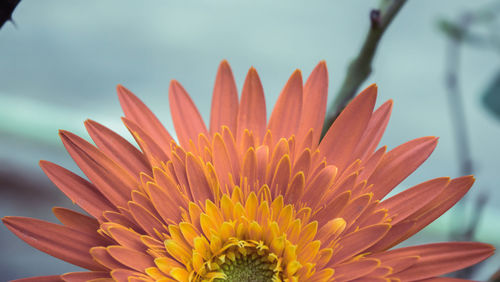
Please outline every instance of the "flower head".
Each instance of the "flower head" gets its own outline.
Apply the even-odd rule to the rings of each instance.
[[[9,217],[2,219],[9,229],[30,245],[53,256],[89,270],[47,277],[45,281],[82,281],[94,279],[124,281],[417,281],[439,276],[479,262],[493,253],[493,247],[487,244],[462,242],[433,244],[391,249],[415,234],[450,208],[468,191],[474,180],[472,176],[432,179],[386,199],[387,194],[423,163],[436,147],[437,137],[424,137],[410,141],[389,151],[385,147],[377,148],[390,116],[393,101],[386,102],[374,111],[377,87],[373,84],[356,97],[341,114],[320,142],[320,136],[325,114],[328,82],[326,65],[321,61],[303,85],[301,71],[295,71],[283,89],[268,121],[262,85],[255,69],[249,69],[239,102],[236,85],[228,62],[222,61],[216,78],[210,122],[208,130],[188,94],[176,80],[171,83],[169,91],[170,108],[177,138],[177,143],[149,109],[127,89],[118,85],[119,98],[125,114],[123,121],[137,142],[140,150],[112,131],[90,119],[84,123],[96,146],[69,132],[60,131],[64,146],[86,176],[87,180],[53,163],[41,161],[40,165],[51,180],[73,201],[90,215],[86,215],[64,208],[53,208],[62,225],[29,218]]]

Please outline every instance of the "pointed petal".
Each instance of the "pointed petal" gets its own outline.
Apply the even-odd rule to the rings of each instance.
[[[380,208],[384,208],[388,210],[389,216],[393,218],[390,225],[394,225],[403,220],[424,206],[440,194],[450,181],[450,178],[442,177],[427,181],[404,191],[384,201],[380,204]]]
[[[342,211],[339,216],[344,219],[347,223],[347,228],[354,224],[363,212],[367,209],[370,204],[372,199],[372,193],[366,193],[368,194],[363,194],[351,200],[347,205]]]
[[[473,280],[461,279],[457,278],[443,277],[435,277],[426,279],[418,280],[418,282],[460,282],[464,281],[473,282]]]
[[[75,272],[67,273],[60,276],[67,282],[85,282],[93,279],[106,278],[110,278],[110,276],[109,272],[99,271],[94,271],[90,272]]]
[[[330,220],[330,219],[335,218],[340,214],[347,205],[351,196],[351,191],[345,191],[336,197],[330,202],[315,214],[313,219],[318,221],[321,226]]]
[[[381,256],[387,258],[392,257],[421,256],[416,264],[411,267],[396,274],[394,276],[404,281],[423,279],[441,275],[455,271],[476,264],[494,254],[494,247],[488,244],[472,242],[449,242],[445,243],[437,243],[403,248],[392,250],[373,257],[379,257]]]
[[[289,178],[290,180],[291,166],[290,159],[289,155],[284,155],[279,162],[274,173],[270,187],[274,197],[281,195],[285,195],[286,189],[288,188]]]
[[[130,191],[136,187],[137,183],[126,171],[104,155],[104,154],[83,139],[67,131],[60,131],[60,136],[65,147],[79,167],[85,174],[96,186],[104,196],[114,204],[118,206],[125,206],[130,196]]]
[[[179,142],[183,147],[188,148],[189,144],[189,140],[198,141],[198,134],[204,134],[208,136],[208,132],[201,116],[189,95],[179,82],[173,80],[170,85],[169,92],[170,109],[174,125]]]
[[[301,200],[309,206],[313,207],[321,203],[320,199],[321,200],[326,191],[333,185],[335,178],[337,174],[337,168],[332,165],[328,165],[317,174],[317,176],[312,179],[306,187],[304,195]]]
[[[388,147],[384,146],[380,148],[366,159],[363,159],[363,165],[364,167],[362,171],[360,172],[359,177],[359,181],[367,180],[372,174],[378,166],[378,165],[383,158]]]
[[[220,134],[215,134],[215,135],[212,141],[213,154],[212,159],[213,157],[213,164],[217,172],[222,190],[224,191],[228,190],[226,185],[229,185],[229,174],[234,174],[233,169],[231,166],[231,160],[229,156],[229,153]]]
[[[275,105],[269,121],[268,128],[272,133],[276,141],[283,137],[288,138],[293,134],[297,134],[299,124],[301,115],[303,90],[302,81],[302,76],[300,71],[296,70],[291,76],[282,91]]]
[[[99,245],[106,243],[97,234],[94,236],[76,231],[70,228],[52,223],[36,219],[21,217],[5,217],[2,220],[9,230],[21,239],[33,247],[50,255],[75,265],[92,270],[100,270],[104,268],[95,262],[92,258],[89,253],[90,248]]]
[[[236,85],[231,68],[226,60],[223,60],[219,66],[215,82],[213,93],[212,105],[211,109],[210,130],[211,135],[212,135],[220,131],[222,126],[227,126],[231,131],[236,132],[237,126],[238,104],[238,94]]]
[[[301,116],[301,120],[297,137],[297,143],[301,145],[311,128],[313,130],[313,146],[317,145],[321,134],[325,117],[328,91],[328,73],[325,61],[321,61],[315,68],[307,80],[304,89]]]
[[[408,233],[415,225],[415,221],[404,221],[392,226],[388,233],[380,240],[366,251],[370,252],[374,252],[372,253],[384,251],[396,245],[403,240],[400,238],[405,238]]]
[[[146,279],[151,278],[139,272],[128,269],[115,269],[111,271],[111,275],[114,280],[118,282],[131,282],[128,278],[132,279],[132,277],[141,277],[145,279],[145,281],[149,281]]]
[[[330,263],[332,266],[336,263],[340,263],[348,259],[365,250],[374,244],[384,236],[390,228],[390,224],[379,224],[377,225],[369,226],[344,236],[339,240],[338,244],[342,247],[338,252],[334,254]]]
[[[165,189],[155,184],[150,182],[148,185],[148,189],[150,194],[151,200],[156,209],[162,218],[168,223],[173,224],[181,221],[181,210],[179,207],[180,203],[184,203],[183,202],[180,197],[176,187],[165,187],[168,189]],[[176,189],[173,191],[171,190]]]
[[[362,259],[360,260],[356,260],[336,266],[335,267],[334,277],[335,281],[350,281],[364,276],[370,273],[374,270],[380,265],[380,261],[375,259]]]
[[[126,266],[125,266],[112,257],[107,250],[106,247],[101,246],[99,247],[94,247],[90,249],[90,253],[95,261],[109,269],[113,269],[126,268]]]
[[[102,221],[103,217],[102,213],[105,211],[111,211],[115,210],[112,204],[97,190],[95,186],[79,176],[62,167],[47,161],[40,161],[39,165],[52,182],[70,199],[84,210],[96,218]]]
[[[131,120],[129,120],[126,118],[122,118],[122,121],[134,138],[141,149],[148,159],[150,167],[157,165],[159,161],[167,162],[169,160],[170,152],[170,144],[167,146],[163,146],[158,143],[158,140],[154,139],[147,133],[137,124]]]
[[[81,232],[85,232],[93,235],[97,235],[97,231],[99,228],[99,222],[95,219],[88,216],[69,209],[64,208],[60,207],[55,207],[52,209],[54,214],[62,224],[66,226],[74,229]]]
[[[350,161],[354,161],[353,156],[354,151],[357,145],[360,141],[371,118],[377,95],[377,86],[372,84],[351,101],[334,122],[322,140],[319,147],[320,151],[324,152],[328,163],[336,166],[341,173]]]
[[[286,203],[295,204],[299,202],[303,195],[305,187],[305,177],[303,172],[298,172],[292,179],[289,184],[287,188],[286,192],[284,196],[284,199]]]
[[[147,106],[130,91],[121,85],[117,85],[117,90],[120,102],[126,118],[141,126],[147,134],[154,138],[161,146],[168,148],[170,143],[173,139],[165,128]]]
[[[440,194],[419,210],[411,215],[404,221],[399,224],[403,224],[406,220],[411,221],[416,221],[415,225],[412,228],[404,237],[399,240],[399,242],[405,240],[422,229],[440,216],[458,202],[469,190],[474,182],[474,177],[470,176],[464,176],[451,180],[450,182]]]
[[[151,169],[144,155],[125,139],[108,128],[92,120],[87,120],[85,123],[86,128],[93,141],[101,151],[120,165],[132,175],[138,177],[140,172],[150,173]]]
[[[120,225],[116,225],[109,228],[108,227],[108,231],[111,236],[119,245],[138,251],[142,252],[146,252],[147,248],[141,240],[141,234],[138,233],[130,229]]]
[[[131,212],[136,222],[150,235],[157,238],[157,232],[166,232],[167,228],[162,224],[162,222],[142,206],[134,202],[129,202],[128,205]]]
[[[374,199],[381,199],[384,197],[395,187],[422,164],[429,156],[437,145],[437,138],[433,137],[422,137],[403,144],[395,148],[386,154],[379,164],[377,168],[373,173],[368,180],[368,184],[374,184],[373,191],[374,195]]]
[[[214,201],[213,193],[209,184],[205,173],[201,163],[192,153],[188,153],[186,159],[186,171],[190,189],[192,196],[196,203],[204,203],[208,199]]]
[[[242,91],[242,94],[239,108],[237,122],[237,132],[236,139],[239,140],[241,139],[246,128],[247,129],[252,132],[257,139],[261,141],[265,133],[267,117],[266,114],[266,108],[263,88],[259,77],[256,70],[252,67],[248,72]]]
[[[110,255],[118,261],[124,265],[141,272],[145,271],[146,268],[155,266],[153,259],[150,255],[120,246],[111,246],[107,248]]]
[[[389,121],[392,110],[393,102],[391,99],[380,106],[372,115],[363,135],[358,143],[354,152],[352,160],[357,159],[364,159],[371,155],[376,148],[380,141],[386,128]]]

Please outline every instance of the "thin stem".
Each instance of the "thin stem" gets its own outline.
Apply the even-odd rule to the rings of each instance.
[[[459,158],[460,168],[460,175],[467,175],[472,174],[473,168],[470,151],[469,140],[462,94],[458,83],[459,79],[458,71],[460,67],[460,42],[453,39],[449,41],[446,63],[447,67],[446,81],[447,89],[447,94],[450,112],[453,131],[455,136],[457,157]]]
[[[468,130],[466,123],[466,118],[462,92],[460,88],[459,80],[460,58],[460,48],[463,42],[461,38],[451,37],[448,43],[446,58],[446,78],[447,94],[452,126],[455,137],[457,157],[460,165],[459,169],[460,175],[469,175],[473,173],[474,169],[471,154]],[[465,197],[457,203],[451,233],[451,239],[462,241],[473,241],[487,198],[484,193],[479,195],[474,204],[474,212],[469,222],[465,221]],[[478,264],[455,272],[455,277],[466,278],[471,278],[477,269]],[[471,22],[472,18],[471,14],[464,14],[460,20],[460,28],[464,31],[466,31]]]
[[[357,55],[350,64],[345,78],[340,89],[328,110],[323,131],[323,135],[327,131],[341,111],[356,94],[360,86],[368,77],[372,71],[372,62],[380,40],[388,27],[407,0],[391,0],[383,2],[382,10],[374,10],[370,13],[371,25],[370,29],[366,37],[362,47]]]

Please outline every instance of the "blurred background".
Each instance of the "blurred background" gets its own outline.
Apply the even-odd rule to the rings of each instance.
[[[249,66],[254,66],[261,76],[270,112],[284,83],[296,68],[300,68],[306,77],[320,60],[326,60],[330,78],[329,101],[333,100],[347,72],[348,65],[358,52],[370,27],[370,11],[379,6],[379,1],[294,1],[286,0],[264,1],[205,0],[197,1],[87,1],[23,0],[13,13],[14,25],[8,21],[0,31],[0,216],[13,215],[33,217],[55,221],[50,209],[54,206],[75,207],[43,174],[37,163],[41,159],[50,160],[74,171],[79,171],[59,141],[57,129],[65,129],[89,139],[82,122],[88,118],[96,120],[125,136],[130,136],[120,120],[122,114],[114,88],[119,82],[138,95],[158,116],[170,132],[174,131],[169,114],[167,93],[169,81],[175,78],[188,90],[203,116],[208,121],[213,84],[219,61],[228,59],[240,90]],[[468,139],[473,172],[478,180],[463,202],[408,241],[406,245],[451,240],[464,234],[473,240],[490,243],[500,248],[500,188],[498,182],[500,171],[500,121],[498,117],[500,54],[498,24],[495,15],[499,5],[495,1],[441,0],[407,1],[381,40],[373,62],[373,71],[362,87],[376,82],[379,87],[378,104],[392,98],[396,104],[383,143],[391,148],[416,137],[432,135],[440,137],[439,145],[427,162],[397,188],[397,192],[429,179],[441,176],[459,177],[464,170],[461,142]],[[28,246],[0,225],[0,281],[36,275],[58,274],[78,269]],[[500,255],[496,254],[475,270],[473,278],[486,281],[500,266]],[[461,94],[464,110],[458,112],[463,121],[450,114],[450,96]],[[467,129],[457,140],[456,128]]]

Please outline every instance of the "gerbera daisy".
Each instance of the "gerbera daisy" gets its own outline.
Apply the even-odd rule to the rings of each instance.
[[[123,121],[139,145],[140,150],[112,131],[97,122],[89,120],[84,123],[96,146],[67,131],[59,132],[64,146],[86,176],[87,180],[53,163],[40,161],[41,167],[58,188],[89,215],[62,208],[54,208],[53,212],[62,224],[21,217],[7,217],[2,220],[10,230],[30,245],[55,257],[89,270],[59,275],[21,279],[24,281],[355,281],[447,281],[452,279],[435,277],[478,263],[493,254],[494,248],[488,244],[467,242],[440,243],[400,248],[393,247],[415,234],[453,206],[469,189],[474,181],[472,176],[432,179],[389,198],[387,194],[424,162],[435,148],[438,138],[425,137],[412,140],[389,151],[377,147],[388,122],[393,101],[386,102],[374,111],[377,87],[372,84],[355,98],[340,115],[324,137],[320,140],[327,98],[328,77],[326,64],[321,61],[303,85],[301,71],[295,71],[283,89],[271,115],[267,120],[264,92],[256,70],[251,67],[246,78],[239,102],[237,89],[229,64],[224,60],[219,67],[214,87],[210,125],[208,129],[191,99],[179,82],[171,81],[169,92],[170,108],[177,138],[177,142],[147,107],[126,88],[118,85],[118,95],[125,114]]]

